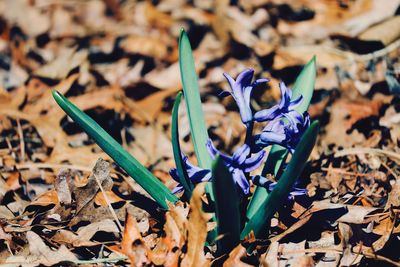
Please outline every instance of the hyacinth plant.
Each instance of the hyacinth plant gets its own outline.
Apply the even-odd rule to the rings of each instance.
[[[217,227],[209,233],[208,243],[214,243],[216,237],[221,236],[216,241],[218,254],[226,254],[238,244],[252,233],[258,240],[267,238],[270,219],[283,204],[297,196],[307,194],[306,189],[295,188],[296,182],[304,167],[315,143],[318,131],[318,122],[311,123],[307,110],[313,93],[316,70],[314,58],[304,67],[291,90],[282,82],[280,83],[281,99],[277,105],[255,112],[251,106],[251,94],[254,89],[267,83],[268,79],[253,79],[254,72],[251,68],[243,70],[235,79],[228,74],[224,74],[231,90],[221,92],[222,97],[232,96],[237,105],[246,133],[244,144],[239,145],[231,156],[217,150],[208,135],[201,103],[198,81],[189,40],[186,34],[182,29],[179,42],[179,61],[183,91],[177,94],[172,112],[171,136],[176,167],[170,171],[172,178],[178,182],[178,186],[171,191],[131,155],[93,120],[58,92],[53,91],[53,97],[62,109],[118,164],[164,209],[168,209],[168,203],[190,200],[193,189],[199,183],[206,182],[206,194],[215,212],[213,219],[217,222]],[[197,163],[195,166],[182,151],[179,142],[178,112],[182,96],[185,101]],[[264,128],[258,133],[253,132],[255,123],[261,124]],[[264,166],[260,174],[253,174],[260,166]],[[255,191],[251,193],[251,184],[255,184]],[[286,164],[287,156],[291,154],[290,161]],[[270,175],[274,176],[276,181],[269,180]],[[243,213],[243,205],[247,210]]]

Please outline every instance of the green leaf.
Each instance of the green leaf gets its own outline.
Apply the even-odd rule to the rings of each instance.
[[[301,72],[297,78],[294,85],[292,89],[292,100],[296,98],[300,95],[304,96],[303,97],[303,102],[295,109],[300,113],[307,111],[311,101],[314,90],[315,81],[316,77],[316,57],[314,56],[303,68]],[[284,148],[278,145],[273,145],[269,154],[263,170],[262,175],[264,176],[269,173],[277,175],[280,169],[288,154],[288,151]],[[257,186],[249,204],[247,210],[246,214],[247,218],[251,218],[268,196],[268,191],[264,188]]]
[[[218,235],[223,237],[217,241],[218,254],[221,255],[229,253],[232,249],[238,245],[240,241],[240,214],[238,193],[232,175],[225,165],[222,159],[218,156],[213,162],[212,173],[212,181],[215,198],[215,204],[217,223]]]
[[[302,172],[306,164],[308,158],[315,144],[318,133],[319,127],[318,121],[314,121],[304,134],[296,148],[291,160],[284,172],[278,181],[274,189],[261,204],[259,209],[250,219],[241,233],[241,239],[244,239],[250,232],[254,233],[256,239],[266,238],[270,220],[275,213],[285,202],[294,184],[298,177]]]
[[[57,91],[52,92],[54,98],[58,104],[65,112],[74,121],[118,164],[146,191],[148,192],[161,207],[168,209],[167,201],[175,203],[178,201],[178,198],[170,192],[170,190],[149,171],[143,166],[132,156],[116,141],[102,128],[92,119]]]
[[[303,113],[303,112],[307,111],[311,101],[314,90],[316,75],[316,57],[314,56],[303,68],[301,72],[297,78],[294,85],[292,89],[292,99],[294,99],[301,95],[303,96],[303,101],[296,109],[299,113]]]
[[[269,152],[267,162],[266,162],[262,171],[262,176],[266,176],[268,174],[273,174],[276,178],[281,167],[281,163],[284,162],[288,154],[287,149],[283,147],[278,145],[274,145]],[[267,189],[263,187],[257,186],[251,199],[246,212],[246,216],[249,220],[259,209],[261,205],[268,195]]]
[[[286,148],[279,145],[275,145],[273,146],[272,146],[270,151],[268,155],[268,160],[265,164],[261,174],[262,176],[266,176],[268,174],[272,174],[275,176],[277,176],[280,169],[281,163],[285,161],[287,157],[288,153],[288,151]]]
[[[173,153],[176,166],[179,176],[180,182],[184,188],[184,193],[187,199],[190,200],[192,192],[194,187],[189,177],[186,169],[185,164],[182,158],[182,154],[180,146],[179,138],[178,121],[178,117],[179,107],[181,100],[182,96],[182,92],[179,92],[176,97],[173,108],[172,113],[172,119],[171,132],[173,149]]]
[[[206,148],[206,143],[208,139],[208,134],[203,113],[198,82],[197,74],[195,68],[194,59],[193,59],[191,46],[186,32],[182,30],[180,35],[179,44],[179,61],[181,77],[186,105],[194,148],[198,162],[198,165],[202,168],[211,169],[211,158]]]

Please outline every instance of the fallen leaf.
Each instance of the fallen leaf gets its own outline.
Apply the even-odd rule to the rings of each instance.
[[[73,175],[70,170],[63,170],[59,172],[60,173],[56,176],[55,183],[55,188],[59,200],[62,205],[70,205],[72,202],[72,198],[69,186],[71,183],[72,177]]]
[[[128,257],[130,261],[133,266],[144,266],[149,263],[150,250],[146,246],[143,240],[137,225],[136,220],[131,214],[127,213],[126,217],[124,230],[121,245],[122,252]]]
[[[193,266],[209,266],[210,262],[206,258],[203,250],[207,235],[207,223],[210,219],[210,215],[205,214],[202,209],[202,196],[204,192],[205,183],[201,183],[194,189],[190,203],[190,207],[191,211],[189,214],[188,229],[188,239],[187,252],[183,259],[181,264],[186,267]]]
[[[391,190],[388,196],[388,198],[385,206],[385,210],[387,210],[390,208],[395,207],[399,207],[400,205],[400,179],[396,179],[396,181]]]
[[[6,259],[4,263],[9,263],[18,262],[22,263],[22,266],[29,266],[41,264],[47,265],[51,265],[56,264],[60,262],[77,262],[78,260],[74,254],[70,251],[62,244],[57,250],[50,249],[44,242],[39,235],[32,231],[27,231],[26,236],[29,246],[29,256],[11,256]]]
[[[110,204],[113,204],[121,202],[125,202],[125,200],[121,198],[112,191],[106,191],[105,193]],[[108,204],[103,193],[102,192],[98,192],[96,195],[94,200],[97,205],[105,207],[108,207]]]
[[[223,267],[248,267],[252,266],[242,261],[241,259],[247,255],[246,250],[243,246],[239,244],[239,245],[234,248],[229,254],[229,256],[227,260],[223,263]]]

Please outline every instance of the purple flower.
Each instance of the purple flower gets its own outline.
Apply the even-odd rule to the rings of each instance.
[[[218,154],[226,165],[231,173],[235,182],[242,190],[244,194],[248,194],[249,192],[250,185],[246,177],[245,172],[250,172],[258,168],[262,163],[265,156],[265,151],[262,150],[251,157],[248,156],[250,152],[250,148],[246,143],[237,149],[234,153],[232,157],[219,152],[213,145],[211,140],[209,139],[207,143],[207,147],[210,154],[214,160]]]
[[[287,89],[286,85],[282,82],[280,82],[281,99],[280,103],[272,107],[272,108],[259,111],[254,115],[254,119],[259,122],[268,121],[269,121],[285,116],[285,118],[288,113],[293,112],[296,107],[300,105],[303,99],[302,95],[301,95],[297,98],[291,102],[292,92],[288,87]]]
[[[238,106],[242,122],[247,125],[249,123],[253,120],[253,114],[250,105],[250,99],[253,88],[262,83],[268,82],[268,79],[257,79],[252,84],[253,73],[254,75],[254,69],[246,69],[238,75],[236,81],[229,75],[226,73],[224,73],[224,77],[226,78],[229,83],[231,88],[231,92],[224,91],[219,95],[224,96],[232,95]]]
[[[259,150],[269,145],[276,144],[286,147],[292,154],[294,151],[303,134],[310,124],[310,119],[308,113],[305,112],[303,115],[294,110],[284,115],[287,120],[278,117],[274,119],[275,120],[270,121],[260,134],[255,136],[255,143]]]
[[[211,171],[206,169],[203,169],[199,167],[193,165],[189,162],[188,157],[182,154],[182,156],[189,178],[193,184],[196,184],[202,182],[209,181],[211,178]],[[179,183],[180,179],[179,174],[176,168],[172,168],[169,172],[172,178]],[[182,192],[184,188],[181,184],[178,184],[172,191],[173,194],[177,193]]]
[[[253,183],[258,186],[261,186],[267,189],[268,192],[271,192],[275,187],[277,183],[278,182],[273,182],[262,176],[258,175],[254,176],[252,178]],[[289,194],[288,199],[294,199],[295,196],[298,196],[307,195],[308,192],[307,189],[297,188],[298,187],[293,187],[291,192]]]

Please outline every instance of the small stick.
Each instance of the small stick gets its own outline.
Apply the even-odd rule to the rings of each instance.
[[[25,169],[60,169],[64,168],[78,170],[83,171],[90,172],[93,170],[90,168],[85,166],[73,165],[62,164],[42,163],[29,163],[25,164],[16,164],[16,168],[20,170]]]
[[[348,148],[350,149],[345,149],[337,152],[333,155],[336,157],[342,157],[347,155],[358,154],[381,154],[386,156],[400,161],[400,154],[392,151],[386,151],[381,149],[367,148]]]
[[[111,203],[108,198],[105,191],[104,190],[98,178],[94,172],[93,171],[93,176],[94,176],[97,183],[101,191],[108,206],[111,213],[115,220],[120,232],[122,232],[123,227],[122,226],[120,223],[118,218],[113,208],[112,207]]]
[[[24,140],[23,131],[21,126],[20,119],[17,119],[17,128],[20,141],[20,145],[21,161],[24,162],[25,160],[25,144]]]

